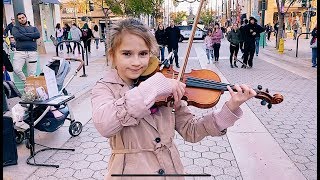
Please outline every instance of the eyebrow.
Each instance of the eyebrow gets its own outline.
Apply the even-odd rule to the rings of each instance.
[[[132,52],[134,50],[127,50],[123,49],[125,50],[120,50],[120,52]],[[145,51],[149,52],[149,49],[144,50],[138,51],[141,52],[147,52]]]

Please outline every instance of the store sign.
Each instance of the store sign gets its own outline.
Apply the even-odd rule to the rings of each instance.
[[[3,4],[11,4],[11,0],[3,0]]]
[[[66,8],[65,7],[66,13],[70,14],[68,13],[74,13],[74,8]]]

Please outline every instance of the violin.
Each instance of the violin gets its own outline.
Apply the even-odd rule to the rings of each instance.
[[[184,73],[187,63],[191,48],[192,43],[196,29],[196,24],[198,23],[200,11],[203,4],[204,0],[201,0],[191,33],[188,44],[188,48],[185,56],[183,65],[179,73],[173,70],[171,65],[167,68],[162,68],[163,64],[159,69],[159,60],[157,57],[153,56],[150,58],[149,65],[146,71],[139,77],[138,81],[143,81],[157,72],[161,72],[165,77],[170,78],[175,78],[180,81],[186,84],[185,93],[181,100],[187,101],[188,105],[194,106],[198,108],[211,108],[215,106],[218,102],[223,92],[228,90],[226,86],[230,86],[235,92],[236,90],[232,84],[222,83],[220,78],[217,73],[207,69],[193,70],[189,73]],[[257,89],[254,89],[257,94],[255,98],[261,99],[261,105],[265,105],[268,103],[267,107],[270,109],[273,104],[280,104],[283,100],[283,96],[277,93],[271,96],[268,89],[263,90],[261,85],[258,85]],[[164,96],[162,97],[158,97],[155,104],[157,106],[166,106],[169,104],[173,108],[174,100],[172,96],[168,97]]]

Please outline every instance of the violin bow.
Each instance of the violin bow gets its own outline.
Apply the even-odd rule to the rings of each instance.
[[[177,80],[182,81],[182,78],[184,74],[187,64],[191,49],[193,40],[195,35],[196,30],[198,22],[200,17],[201,9],[203,5],[205,0],[200,0],[200,2],[196,16],[194,20],[193,26],[192,29],[191,35],[188,41],[188,48],[184,58],[184,62],[182,67],[178,75]]]

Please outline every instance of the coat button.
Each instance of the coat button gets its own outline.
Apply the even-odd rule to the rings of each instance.
[[[159,169],[158,174],[163,175],[165,172],[163,169]]]
[[[155,139],[156,143],[158,143],[162,140],[158,137]]]

